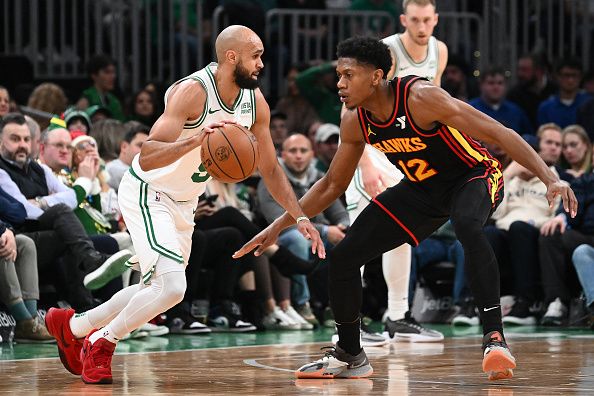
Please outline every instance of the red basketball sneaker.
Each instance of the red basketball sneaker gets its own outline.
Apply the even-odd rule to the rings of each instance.
[[[110,384],[113,382],[111,368],[111,363],[116,344],[110,342],[104,338],[99,338],[93,345],[88,338],[97,330],[94,330],[85,338],[81,352],[81,359],[83,367],[81,376],[83,381],[88,384]]]
[[[492,331],[485,335],[483,339],[483,348],[484,352],[483,365],[483,371],[488,374],[489,380],[495,380],[513,378],[513,370],[516,366],[515,358],[512,356],[510,350],[501,334],[497,331]]]
[[[82,374],[82,363],[80,359],[80,353],[82,346],[82,341],[75,338],[71,331],[69,323],[70,319],[76,312],[72,309],[68,309],[50,308],[45,317],[45,323],[48,331],[57,341],[60,359],[66,369],[73,374],[78,375]]]

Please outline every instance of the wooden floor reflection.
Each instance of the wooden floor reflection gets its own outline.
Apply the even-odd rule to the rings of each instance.
[[[523,336],[509,340],[518,363],[513,380],[490,382],[480,370],[481,356],[479,338],[447,339],[443,344],[393,344],[388,347],[366,349],[375,371],[372,379],[350,380],[294,380],[292,370],[320,355],[319,348],[325,344],[278,345],[169,352],[122,354],[113,357],[114,385],[86,386],[76,377],[66,372],[57,358],[26,360],[0,361],[1,394],[18,393],[23,395],[66,394],[106,395],[199,394],[217,395],[222,394],[265,395],[273,394],[338,395],[371,394],[404,395],[423,395],[432,394],[449,395],[470,394],[499,396],[524,395],[541,395],[594,394],[594,337],[550,338]]]

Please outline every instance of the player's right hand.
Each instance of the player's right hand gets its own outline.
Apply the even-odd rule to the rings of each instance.
[[[197,145],[201,145],[207,134],[215,132],[216,129],[225,125],[226,124],[235,124],[237,123],[233,120],[222,120],[222,121],[210,123],[203,127],[194,137],[197,141],[196,140]]]

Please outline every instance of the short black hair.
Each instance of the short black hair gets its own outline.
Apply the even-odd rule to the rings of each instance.
[[[481,83],[485,81],[487,77],[491,77],[499,75],[504,77],[505,80],[506,78],[505,70],[501,67],[497,66],[490,66],[481,72],[479,79]]]
[[[129,128],[124,137],[124,141],[130,144],[137,134],[141,133],[149,135],[150,129],[148,126],[136,121],[129,121],[124,125]]]
[[[26,120],[24,116],[20,113],[12,112],[13,113],[8,113],[3,116],[0,120],[0,134],[2,133],[5,126],[9,124],[14,123],[19,125],[23,125],[26,124]]]
[[[114,65],[115,67],[115,62],[112,58],[107,55],[99,54],[100,55],[95,55],[90,58],[86,66],[87,72],[89,76],[96,74],[101,70],[109,66]]]
[[[287,119],[287,115],[283,112],[276,110],[272,110],[270,114],[270,118],[271,122],[273,119],[281,119],[286,121]]]
[[[578,70],[581,74],[583,71],[582,64],[580,60],[576,58],[564,58],[557,64],[556,71],[557,73],[561,73],[560,72],[563,68],[567,68],[575,70]]]
[[[387,45],[381,41],[377,39],[369,37],[362,37],[361,36],[347,39],[339,43],[337,49],[337,58],[351,58],[355,59],[360,63],[370,65],[384,72],[384,78],[387,78],[387,75],[392,65],[392,60],[390,51]]]

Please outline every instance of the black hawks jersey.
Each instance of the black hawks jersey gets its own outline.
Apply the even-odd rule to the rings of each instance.
[[[357,108],[358,116],[366,142],[385,154],[390,161],[403,172],[406,178],[428,192],[439,193],[474,178],[486,178],[492,202],[496,202],[503,184],[500,163],[478,142],[462,132],[443,124],[437,124],[432,130],[424,130],[417,126],[411,116],[407,101],[410,88],[416,81],[427,79],[416,76],[407,76],[402,78],[394,78],[389,85],[394,89],[395,99],[393,112],[386,123],[380,123],[371,119],[371,114],[361,107]]]

